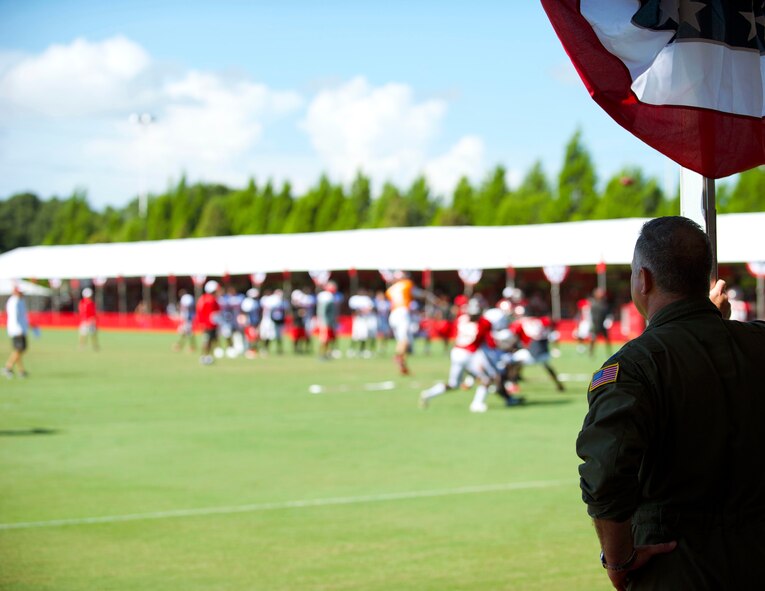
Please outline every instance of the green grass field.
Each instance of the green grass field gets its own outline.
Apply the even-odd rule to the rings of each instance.
[[[560,372],[572,375],[568,393],[558,393],[540,367],[527,368],[523,388],[529,404],[507,410],[495,396],[484,416],[467,412],[471,392],[454,392],[437,399],[427,411],[417,409],[418,391],[447,375],[448,358],[440,352],[412,358],[413,377],[396,376],[391,358],[319,360],[288,354],[253,360],[221,360],[212,367],[201,367],[195,355],[170,351],[173,334],[102,333],[102,352],[78,351],[74,331],[45,331],[26,356],[30,379],[0,380],[0,524],[0,587],[3,591],[212,590],[381,590],[588,590],[610,588],[597,559],[598,544],[580,498],[574,442],[586,409],[584,374],[594,371],[593,362],[565,345],[555,364]],[[391,379],[396,386],[389,390],[369,390]],[[323,385],[323,394],[308,393],[311,384]]]

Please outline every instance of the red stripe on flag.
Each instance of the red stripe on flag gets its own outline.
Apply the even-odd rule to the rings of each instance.
[[[750,117],[701,108],[666,105],[652,105],[641,102],[631,89],[632,79],[624,63],[604,48],[588,21],[581,14],[579,0],[542,0],[542,4],[561,42],[593,99],[620,125],[651,146],[681,165],[710,178],[721,178],[765,163],[765,122],[762,118]]]

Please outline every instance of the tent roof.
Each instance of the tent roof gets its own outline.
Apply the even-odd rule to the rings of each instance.
[[[645,218],[632,218],[518,226],[393,228],[297,234],[235,236],[125,243],[24,247],[0,255],[0,277],[75,278],[156,276],[204,274],[210,276],[264,272],[363,269],[453,270],[463,268],[530,268],[551,265],[594,265],[601,261],[611,264],[630,264],[634,244]],[[738,263],[765,260],[765,241],[753,239],[765,228],[765,213],[719,215],[717,222],[719,263]]]
[[[51,294],[51,290],[45,287],[37,285],[31,282],[20,280],[15,280],[0,278],[0,296],[7,296],[12,294],[14,285],[19,285],[24,295],[47,296]]]

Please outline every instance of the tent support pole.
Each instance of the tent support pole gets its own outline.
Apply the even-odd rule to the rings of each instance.
[[[703,182],[702,205],[706,232],[709,238],[712,249],[712,281],[718,280],[717,247],[717,234],[715,192],[715,179],[704,177]]]

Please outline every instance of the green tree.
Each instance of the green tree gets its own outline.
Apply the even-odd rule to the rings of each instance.
[[[220,195],[208,200],[203,209],[197,226],[194,233],[198,237],[231,235],[230,224],[223,200]]]
[[[228,216],[230,221],[232,233],[236,235],[247,234],[251,226],[251,218],[258,193],[257,185],[254,179],[250,178],[247,187],[242,190],[233,192],[228,198],[226,203]]]
[[[171,233],[171,222],[173,211],[173,204],[172,195],[168,193],[155,197],[149,201],[145,223],[146,230],[145,234],[145,238],[149,240],[156,240],[167,239]]]
[[[274,199],[274,194],[272,182],[268,181],[261,191],[259,191],[253,202],[247,226],[248,231],[245,233],[252,234],[265,234],[267,231],[272,206]]]
[[[371,197],[370,179],[359,170],[350,188],[349,193],[343,204],[334,228],[340,230],[359,228],[366,225],[372,200]]]
[[[664,196],[656,180],[652,178],[646,179],[642,171],[636,168],[626,168],[612,177],[605,188],[603,195],[591,217],[595,219],[612,219],[630,217],[653,217],[661,214],[661,209],[664,204]]]
[[[530,170],[517,190],[506,198],[499,210],[497,216],[501,223],[507,225],[536,224],[544,221],[544,213],[549,206],[553,199],[550,184],[540,162],[536,162]]]
[[[271,206],[271,211],[266,232],[270,234],[282,233],[284,230],[284,226],[293,206],[294,200],[292,193],[292,188],[290,182],[284,182],[281,191],[274,199]]]
[[[40,199],[32,193],[23,193],[14,195],[5,201],[0,202],[0,252],[34,244],[30,231],[33,226],[42,207]]]
[[[386,183],[383,187],[381,194],[375,201],[372,207],[370,218],[370,227],[375,228],[398,227],[405,227],[407,219],[407,212],[405,204],[400,192],[392,183]]]
[[[107,207],[98,217],[97,226],[93,235],[91,235],[90,241],[94,243],[105,243],[124,240],[125,224],[125,220],[124,209],[117,209],[113,207]],[[141,231],[140,226],[136,230]]]
[[[581,141],[581,131],[577,130],[567,145],[565,151],[564,163],[559,176],[557,199],[552,203],[548,216],[552,218],[546,221],[565,221],[590,219],[597,206],[598,196],[596,189],[597,180],[595,170],[589,153]]]
[[[472,225],[473,221],[474,199],[475,192],[467,177],[463,176],[460,179],[453,193],[451,204],[440,208],[435,217],[434,225],[442,226],[457,226]]]
[[[52,225],[43,242],[47,244],[81,244],[89,242],[90,237],[95,233],[96,225],[96,215],[87,202],[85,192],[75,192],[70,198],[64,201],[54,217]]]
[[[192,187],[188,187],[185,175],[183,175],[175,189],[172,198],[172,211],[170,223],[170,238],[183,238],[191,236],[198,222],[202,207],[204,203],[205,197],[199,186]]]
[[[738,180],[732,190],[718,192],[718,209],[722,213],[761,212],[765,211],[765,167],[757,167],[738,175]]]
[[[295,201],[291,211],[285,223],[284,228],[284,233],[295,233],[315,231],[317,213],[323,201],[331,193],[332,187],[326,175],[322,175],[316,187],[312,188],[303,196]]]
[[[438,207],[432,199],[430,189],[424,176],[419,176],[412,184],[408,191],[403,197],[403,202],[406,212],[406,218],[405,222],[407,226],[425,226],[430,224]]]
[[[474,222],[477,225],[497,225],[501,223],[497,215],[499,208],[509,194],[509,190],[506,183],[506,169],[501,166],[497,166],[487,177],[486,181],[482,184],[475,199]]]
[[[327,188],[322,188],[322,195],[319,203],[317,207],[313,231],[326,231],[338,229],[336,225],[341,211],[346,200],[342,187],[329,185]]]

